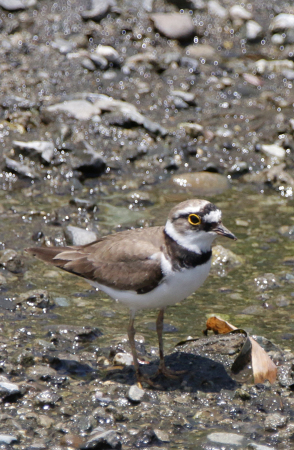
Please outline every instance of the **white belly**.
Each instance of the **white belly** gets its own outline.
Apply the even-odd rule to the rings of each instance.
[[[186,269],[176,272],[171,272],[165,277],[163,282],[155,289],[145,294],[138,294],[133,291],[119,291],[115,289],[98,284],[94,282],[90,282],[91,285],[100,289],[116,300],[123,303],[133,311],[148,308],[162,308],[166,306],[174,304],[181,301],[193,293],[203,284],[209,273],[211,265],[211,259],[206,263],[191,269]]]

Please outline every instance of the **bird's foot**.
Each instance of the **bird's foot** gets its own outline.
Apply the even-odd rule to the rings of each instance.
[[[179,378],[179,376],[184,374],[188,371],[186,370],[182,370],[178,371],[167,368],[164,364],[160,364],[157,371],[154,376],[157,376],[161,374],[168,378],[175,379]]]
[[[136,372],[137,384],[140,389],[143,389],[142,383],[145,383],[152,387],[157,389],[161,387],[148,377],[144,375],[140,372]]]

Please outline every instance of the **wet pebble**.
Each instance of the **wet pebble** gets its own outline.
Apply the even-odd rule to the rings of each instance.
[[[208,3],[208,13],[212,15],[212,16],[216,16],[220,18],[221,19],[225,19],[228,15],[227,9],[223,7],[218,1],[214,0],[210,0]]]
[[[159,444],[159,442],[153,428],[150,426],[146,426],[140,431],[139,432],[136,436],[135,444],[134,444],[136,448],[142,448],[148,446],[153,446],[157,444]]]
[[[1,398],[5,398],[11,396],[19,395],[21,392],[21,391],[18,385],[14,383],[11,383],[8,379],[3,376],[1,376],[0,379],[0,396]]]
[[[281,13],[274,17],[271,22],[270,27],[270,31],[275,32],[280,31],[288,29],[293,29],[294,27],[294,14]]]
[[[64,232],[66,239],[68,245],[85,245],[97,240],[98,237],[96,232],[69,225],[69,227],[68,225],[64,231]]]
[[[274,144],[263,144],[260,146],[260,150],[267,155],[272,157],[276,157],[279,159],[284,159],[286,155],[286,152],[284,148],[278,145]]]
[[[214,47],[213,47],[208,44],[199,44],[195,45],[189,45],[186,49],[186,55],[196,59],[204,58],[203,59],[211,61],[215,59],[218,55]]]
[[[29,367],[27,370],[27,374],[29,378],[36,380],[41,379],[39,380],[48,381],[56,377],[57,373],[54,369],[47,365],[34,365],[36,366]]]
[[[157,439],[162,442],[166,443],[170,442],[170,438],[168,433],[167,432],[160,429],[154,429],[154,432]]]
[[[97,70],[96,69],[96,65],[91,59],[87,58],[83,58],[81,62],[82,67],[83,67],[88,70],[91,71]]]
[[[112,46],[108,46],[99,44],[96,49],[96,54],[100,56],[101,56],[107,60],[107,62],[113,63],[117,65],[119,65],[120,61],[120,57],[118,52]]]
[[[119,352],[114,356],[113,363],[115,365],[119,365],[128,366],[133,364],[133,358],[132,354],[128,353],[123,353]]]
[[[145,393],[144,389],[139,388],[136,384],[131,386],[128,392],[127,397],[130,401],[136,403],[140,403],[144,397]]]
[[[94,339],[102,334],[98,328],[89,326],[65,325],[52,325],[44,327],[52,337],[56,335],[61,337],[66,340],[73,341],[78,340],[85,341]]]
[[[108,62],[106,58],[101,55],[92,53],[90,55],[90,60],[93,64],[94,62],[94,67],[99,69],[104,70],[108,67]],[[90,68],[92,71],[91,66],[87,65],[89,66],[85,68],[91,67]]]
[[[0,253],[0,265],[2,266],[10,272],[15,273],[21,273],[23,270],[23,262],[19,254],[13,249],[6,248],[5,250],[1,250]]]
[[[246,442],[246,441],[245,437],[241,434],[232,433],[220,432],[216,432],[209,434],[207,437],[210,442],[218,443],[219,444],[228,445],[236,447],[244,446]]]
[[[116,0],[91,0],[91,2],[90,9],[82,11],[81,14],[82,18],[86,20],[90,19],[98,22],[106,16],[108,12],[110,12],[112,8],[116,6]]]
[[[203,134],[203,130],[204,130],[202,125],[195,123],[188,123],[182,122],[184,123],[179,123],[178,126],[181,129],[185,130],[186,134],[187,134],[190,136],[195,138]]]
[[[246,23],[246,38],[251,41],[253,41],[260,37],[262,35],[263,29],[261,25],[255,21],[253,20],[248,20]]]
[[[0,445],[9,445],[17,442],[18,440],[18,438],[17,437],[12,435],[0,434]]]
[[[229,10],[229,14],[231,19],[233,20],[237,20],[246,21],[252,19],[252,13],[249,11],[244,7],[236,4],[237,5],[233,5]]]
[[[237,255],[230,250],[220,245],[215,245],[212,250],[212,273],[216,273],[220,276],[224,276],[228,274],[229,271],[244,264],[244,260],[241,256]]]
[[[287,237],[291,239],[294,239],[294,226],[284,225],[280,227],[279,226],[278,232],[283,236]]]
[[[105,409],[102,407],[97,407],[92,413],[92,414],[95,419],[100,425],[109,424],[114,424],[114,418],[112,415],[112,414],[107,413]]]
[[[108,448],[113,449],[120,449],[122,445],[119,435],[115,431],[111,430],[105,431],[101,427],[97,427],[90,435],[90,439],[88,439],[86,443],[81,446],[81,450],[95,449],[95,450]]]
[[[51,44],[53,48],[58,49],[61,54],[66,54],[72,52],[75,46],[73,42],[71,41],[60,38],[56,38],[54,40]]]
[[[82,438],[79,435],[70,433],[63,436],[61,437],[60,442],[62,448],[75,449],[81,448],[84,442]]]
[[[42,161],[48,163],[52,161],[54,154],[54,145],[52,142],[44,141],[33,141],[29,142],[17,141],[13,141],[13,145],[16,151],[24,151],[33,156],[35,154],[39,155]]]
[[[48,405],[53,406],[57,404],[62,398],[61,396],[54,392],[50,390],[46,390],[37,395],[36,394],[35,400],[34,398],[36,404],[42,406]]]
[[[172,13],[157,13],[150,16],[153,21],[155,26],[160,33],[167,37],[171,39],[185,40],[192,37],[196,31],[193,23],[190,16],[186,14]]]
[[[287,422],[287,417],[284,416],[279,413],[272,413],[274,414],[269,414],[266,418],[264,422],[264,426],[266,431],[275,431],[279,428],[282,428],[286,426]]]
[[[47,112],[46,120],[50,116],[50,120],[52,120],[52,116],[51,113],[59,113],[63,112],[79,120],[87,120],[91,119],[91,117],[96,115],[100,115],[101,111],[99,107],[92,103],[86,100],[69,100],[71,101],[66,101],[49,106],[45,109],[45,113]]]
[[[54,419],[51,418],[46,415],[42,414],[40,414],[39,416],[38,414],[37,422],[40,427],[44,428],[48,428],[52,427],[54,423]]]
[[[261,291],[274,288],[279,287],[275,274],[271,273],[267,273],[262,276],[256,277],[254,280],[255,284],[257,289]]]
[[[230,188],[229,180],[224,176],[217,173],[207,172],[192,172],[190,173],[186,173],[179,175],[174,175],[171,179],[172,183],[180,188],[186,189],[192,192],[195,196],[199,196],[213,195],[221,193]]]
[[[11,170],[22,177],[26,177],[31,179],[35,179],[39,178],[39,176],[33,167],[30,167],[30,166],[19,161],[14,160],[10,158],[6,157],[5,162],[7,170]]]
[[[28,306],[32,306],[40,308],[47,308],[53,305],[52,304],[49,294],[47,290],[39,289],[35,289],[37,290],[32,290],[19,295],[18,300],[17,298],[17,303],[21,304],[26,302]]]

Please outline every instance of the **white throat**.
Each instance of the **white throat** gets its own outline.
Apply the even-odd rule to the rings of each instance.
[[[168,220],[165,227],[165,231],[168,235],[170,237],[180,245],[188,250],[199,254],[205,252],[210,251],[213,242],[216,238],[217,234],[213,232],[200,231],[196,232],[192,230],[187,230],[184,235],[176,231],[174,226],[170,220]]]

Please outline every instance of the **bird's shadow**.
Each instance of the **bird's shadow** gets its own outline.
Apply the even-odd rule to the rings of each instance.
[[[195,355],[189,353],[175,352],[165,357],[165,362],[166,366],[175,371],[185,371],[185,373],[178,375],[177,378],[168,378],[162,375],[154,376],[158,368],[159,360],[152,361],[148,364],[141,366],[141,371],[143,375],[152,379],[158,390],[183,390],[193,392],[199,391],[210,392],[219,392],[223,389],[234,390],[239,385],[236,381],[230,377],[223,364],[203,356]],[[133,366],[129,366],[122,369],[115,369],[109,372],[105,376],[106,380],[110,380],[129,385],[136,383],[136,378]]]

